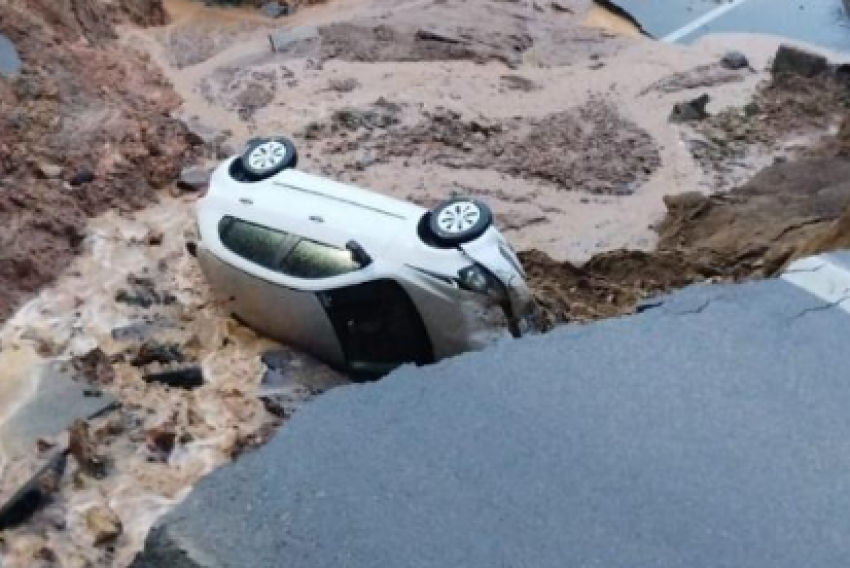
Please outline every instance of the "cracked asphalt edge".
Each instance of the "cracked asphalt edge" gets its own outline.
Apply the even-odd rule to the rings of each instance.
[[[810,313],[833,309],[840,309],[850,314],[850,252],[839,252],[823,254],[798,260],[791,264],[785,272],[781,275],[781,279],[805,291],[822,300],[824,304],[804,311],[796,315],[795,320]]]

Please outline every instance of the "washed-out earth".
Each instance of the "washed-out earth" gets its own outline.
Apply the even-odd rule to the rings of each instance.
[[[474,196],[491,204],[499,227],[520,253],[547,327],[628,314],[656,295],[697,282],[737,281],[774,276],[796,257],[850,245],[850,78],[842,55],[796,42],[805,52],[779,50],[786,38],[745,34],[708,34],[684,46],[642,35],[636,22],[588,0],[340,0],[289,2],[289,13],[276,19],[262,2],[205,2],[190,0],[7,0],[0,5],[0,423],[0,562],[4,566],[130,566],[156,520],[181,501],[201,477],[268,439],[303,403],[348,380],[316,360],[257,335],[230,317],[226,305],[211,294],[185,244],[194,237],[193,205],[210,169],[221,159],[239,152],[250,136],[285,133],[297,143],[301,169],[429,206],[455,194]],[[22,487],[43,498],[28,507],[15,500]],[[151,380],[166,373],[185,382]]]

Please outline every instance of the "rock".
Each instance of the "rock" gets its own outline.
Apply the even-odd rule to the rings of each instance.
[[[130,362],[132,366],[141,367],[154,363],[166,364],[175,363],[182,363],[185,359],[180,345],[173,343],[161,343],[155,340],[149,340],[142,344],[134,358]]]
[[[5,35],[0,33],[0,77],[12,77],[18,74],[22,65],[17,49],[10,39]]]
[[[90,508],[86,511],[85,516],[86,526],[93,537],[95,546],[101,546],[110,543],[119,537],[123,531],[123,526],[119,517],[108,506],[101,504]]]
[[[51,495],[57,491],[67,463],[67,452],[59,451],[0,507],[0,531],[15,527],[25,522],[48,501]]]
[[[44,178],[53,179],[60,177],[63,169],[59,166],[51,163],[41,163],[36,166],[38,170]]]
[[[84,185],[93,182],[95,179],[95,174],[90,169],[86,168],[82,168],[70,178],[69,182],[71,186],[75,186],[73,187]]]
[[[88,423],[83,420],[76,420],[69,430],[69,451],[74,458],[82,472],[91,477],[97,479],[102,479],[106,477],[108,470],[108,462],[106,458],[100,455],[97,451],[96,445],[91,435]]]
[[[415,35],[416,39],[426,41],[435,41],[444,43],[457,44],[468,43],[467,41],[449,31],[435,28],[421,28],[416,31]]]
[[[531,80],[519,75],[502,75],[500,78],[501,82],[509,89],[527,92],[538,90],[541,88],[538,84]]]
[[[266,17],[275,19],[292,14],[292,8],[288,5],[275,1],[267,3],[261,7],[260,11]]]
[[[331,90],[342,93],[348,93],[360,87],[361,83],[355,78],[348,78],[344,79],[331,79],[329,82],[329,90]]]
[[[145,243],[149,246],[159,246],[163,243],[164,236],[163,232],[159,230],[151,229],[148,233],[145,238]]]
[[[725,54],[721,60],[721,64],[724,68],[732,70],[738,70],[750,67],[749,61],[745,54],[739,51],[730,51]]]
[[[115,376],[111,361],[103,351],[98,347],[81,356],[75,357],[71,360],[74,370],[90,382],[98,385],[109,384],[113,382]]]
[[[148,383],[158,383],[177,388],[188,389],[193,389],[202,386],[204,382],[203,372],[201,368],[197,366],[193,366],[182,369],[145,374],[142,379]]]
[[[129,289],[125,288],[120,289],[116,292],[115,301],[129,305],[147,309],[156,304],[171,305],[177,300],[169,293],[160,294],[152,278],[140,277],[130,274],[127,279]]]
[[[783,44],[779,48],[773,62],[772,71],[773,75],[788,74],[798,75],[811,78],[825,72],[829,67],[827,58],[818,54],[791,46]]]
[[[709,116],[706,107],[710,99],[709,95],[703,94],[703,95],[690,101],[676,104],[673,109],[669,118],[669,121],[674,123],[695,121],[703,120]]]
[[[553,10],[560,12],[572,14],[575,12],[570,6],[568,6],[566,2],[559,0],[555,0],[550,3]]]
[[[268,38],[273,52],[280,52],[285,50],[297,43],[314,40],[319,37],[316,27],[304,26],[291,29],[278,30],[269,34]]]
[[[150,429],[146,431],[146,444],[150,450],[159,454],[165,462],[177,443],[177,434],[174,429],[163,425]]]
[[[187,191],[200,191],[208,185],[212,173],[211,169],[198,166],[187,166],[181,170],[177,185],[180,188]]]

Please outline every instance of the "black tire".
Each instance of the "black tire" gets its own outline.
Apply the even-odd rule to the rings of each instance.
[[[481,202],[468,198],[455,198],[441,203],[431,210],[428,222],[429,231],[437,243],[444,246],[454,246],[472,241],[482,235],[492,224],[492,213],[488,206]]]
[[[297,152],[293,143],[285,137],[256,138],[250,140],[240,158],[243,170],[254,180],[266,179],[284,170],[296,167],[297,163]]]

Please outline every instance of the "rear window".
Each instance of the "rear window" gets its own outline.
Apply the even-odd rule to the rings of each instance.
[[[286,258],[283,264],[283,272],[298,278],[313,279],[332,277],[355,271],[362,267],[353,259],[350,251],[311,241],[302,238]]]
[[[220,238],[225,247],[242,257],[271,270],[280,270],[280,258],[284,252],[284,244],[289,237],[287,233],[270,229],[265,227],[230,217],[224,217],[219,226]]]

